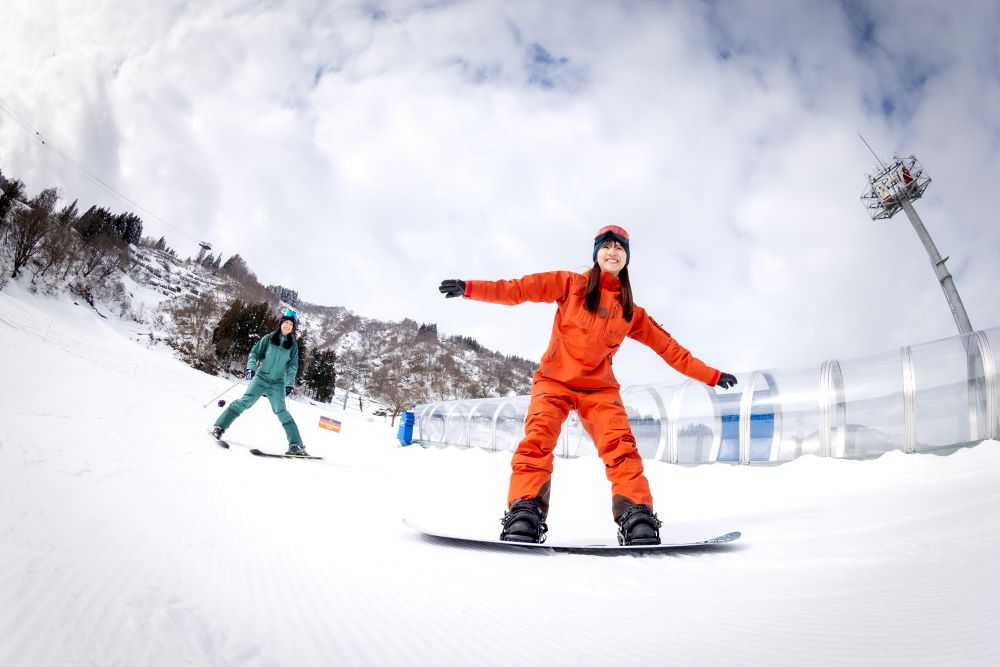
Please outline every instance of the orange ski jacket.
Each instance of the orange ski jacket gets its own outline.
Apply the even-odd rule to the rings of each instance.
[[[626,336],[648,346],[678,372],[712,386],[717,383],[721,372],[708,366],[679,344],[639,306],[634,306],[632,321],[624,320],[620,298],[621,284],[618,277],[602,272],[600,302],[596,312],[589,312],[585,305],[585,293],[590,271],[581,274],[565,271],[557,271],[529,275],[519,279],[494,281],[466,281],[465,298],[506,305],[515,305],[526,302],[558,303],[551,338],[535,377],[555,380],[577,390],[592,391],[620,387],[612,371],[612,358]]]

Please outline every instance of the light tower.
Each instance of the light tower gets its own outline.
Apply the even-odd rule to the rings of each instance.
[[[198,255],[195,261],[200,264],[204,259],[206,255],[212,248],[211,244],[204,241],[199,243],[199,250]]]
[[[894,155],[892,162],[887,165],[880,160],[873,175],[868,175],[868,186],[861,199],[873,220],[889,219],[901,210],[905,212],[928,254],[960,333],[965,334],[972,332],[972,326],[951,275],[944,263],[949,257],[942,258],[913,206],[913,202],[920,198],[932,180],[914,156],[902,157]]]

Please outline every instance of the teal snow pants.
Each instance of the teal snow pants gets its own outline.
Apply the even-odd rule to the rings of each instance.
[[[270,382],[258,375],[250,383],[244,395],[237,400],[230,403],[216,421],[215,425],[227,430],[232,422],[261,398],[266,395],[270,403],[272,410],[281,423],[287,436],[288,444],[303,444],[298,428],[292,416],[286,408],[284,382]]]

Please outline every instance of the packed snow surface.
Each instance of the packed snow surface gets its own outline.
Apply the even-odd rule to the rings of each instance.
[[[402,519],[476,535],[498,534],[509,472],[510,453],[398,446],[394,429],[381,418],[299,400],[289,404],[311,453],[327,457],[323,462],[251,457],[248,448],[283,451],[283,430],[262,400],[230,428],[231,450],[221,449],[205,433],[220,411],[210,399],[231,382],[191,370],[145,336],[141,326],[103,317],[87,304],[30,294],[16,281],[0,292],[0,329],[6,382],[0,383],[0,665],[301,665],[997,664],[1000,650],[1000,448],[994,440],[947,456],[890,454],[868,462],[806,457],[778,467],[646,465],[665,536],[743,531],[742,540],[720,547],[650,554],[579,554],[455,543],[424,537],[402,524]],[[609,489],[599,459],[556,460],[549,525],[551,539],[614,534]],[[320,415],[342,421],[340,434],[317,428]]]

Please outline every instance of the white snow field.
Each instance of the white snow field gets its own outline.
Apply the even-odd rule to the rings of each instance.
[[[31,295],[17,282],[0,291],[4,381],[0,385],[0,666],[92,665],[710,665],[999,664],[1000,652],[1000,447],[994,440],[947,456],[891,454],[870,462],[805,458],[777,467],[647,465],[664,533],[743,531],[743,539],[729,546],[653,554],[595,555],[451,543],[423,537],[402,524],[402,518],[483,534],[499,533],[511,454],[398,446],[394,429],[379,419],[296,401],[290,405],[310,451],[326,461],[261,459],[246,449],[282,450],[282,429],[263,401],[231,427],[232,450],[217,447],[205,432],[219,411],[201,406],[229,383],[187,368],[162,346],[149,348],[137,330],[68,299]],[[613,535],[609,489],[597,457],[556,461],[549,537]],[[340,435],[316,428],[320,414],[344,421]]]

